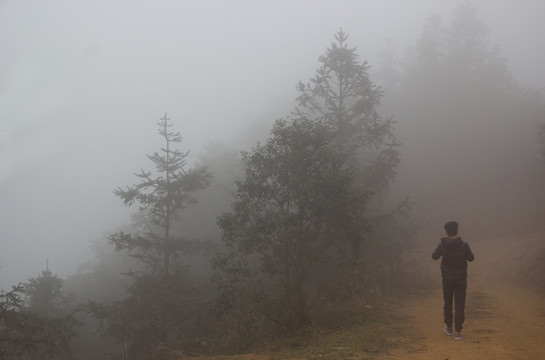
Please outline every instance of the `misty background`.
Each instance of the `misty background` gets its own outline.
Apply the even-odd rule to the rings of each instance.
[[[166,111],[184,140],[180,148],[191,151],[190,161],[196,161],[212,142],[237,151],[249,148],[266,136],[272,121],[288,115],[292,109],[296,83],[313,77],[319,57],[341,27],[349,34],[349,43],[371,67],[371,80],[381,65],[381,53],[389,44],[402,65],[409,47],[417,41],[426,20],[435,14],[448,24],[459,1],[440,0],[396,1],[114,1],[0,1],[0,287],[4,288],[27,279],[45,268],[47,258],[51,270],[64,278],[92,257],[91,244],[129,220],[130,211],[111,193],[115,187],[135,183],[134,172],[152,167],[144,155],[154,153],[162,144],[156,133],[156,123]],[[540,0],[504,1],[471,1],[479,19],[488,27],[490,41],[498,45],[516,82],[531,89],[542,89],[545,85],[545,51],[541,45],[545,4]],[[402,161],[393,198],[410,195],[416,210],[434,210],[429,201],[444,201],[435,195],[412,190],[421,181],[431,181],[424,168],[410,167],[421,154],[432,155],[433,148],[420,148],[409,141],[415,130],[434,139],[444,128],[439,125],[404,123],[404,117],[392,110],[383,116],[394,115],[396,135],[402,146]],[[523,151],[538,140],[528,133]],[[509,134],[508,126],[498,130],[498,138]],[[452,136],[464,136],[462,127],[451,132]],[[389,102],[387,90],[384,103]]]

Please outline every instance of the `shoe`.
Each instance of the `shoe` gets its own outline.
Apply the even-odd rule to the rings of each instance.
[[[457,340],[462,340],[463,338],[460,332],[455,332],[454,337]]]
[[[447,335],[451,336],[453,335],[453,331],[452,328],[446,327],[445,326],[444,331]]]

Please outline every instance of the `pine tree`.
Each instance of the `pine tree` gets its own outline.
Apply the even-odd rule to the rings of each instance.
[[[159,152],[147,156],[154,163],[158,174],[154,175],[151,171],[142,171],[135,175],[141,179],[140,183],[123,188],[117,187],[114,192],[116,196],[120,197],[127,207],[137,202],[140,217],[150,224],[143,233],[133,235],[121,232],[112,235],[110,239],[116,246],[116,250],[128,249],[132,254],[154,270],[162,272],[167,280],[170,275],[172,266],[171,261],[181,250],[181,239],[174,236],[172,230],[174,223],[181,221],[181,213],[188,205],[197,202],[191,193],[203,189],[208,185],[211,175],[205,167],[186,170],[188,152],[183,152],[173,146],[182,141],[181,133],[170,131],[170,121],[166,113],[157,124],[159,128],[158,132],[164,140],[165,147]]]
[[[0,291],[0,358],[8,360],[13,359],[72,359],[73,355],[70,344],[75,335],[75,328],[78,323],[74,316],[75,310],[71,307],[70,297],[63,292],[63,280],[45,270],[39,277],[29,279],[29,282],[23,285],[13,286],[12,290],[7,292]]]
[[[128,346],[128,352],[131,358],[149,358],[150,354],[162,343],[167,343],[173,339],[188,336],[184,327],[189,318],[200,294],[193,281],[180,268],[175,260],[183,251],[188,241],[173,230],[178,229],[182,219],[182,212],[187,206],[196,202],[193,193],[198,190],[207,188],[211,175],[204,166],[186,169],[189,152],[182,152],[174,146],[182,141],[181,133],[171,131],[172,124],[166,114],[158,122],[158,132],[164,141],[164,148],[147,157],[155,164],[156,173],[142,170],[135,175],[140,179],[139,183],[123,188],[117,187],[113,193],[122,199],[126,206],[138,205],[137,211],[133,216],[132,230],[127,233],[122,231],[111,235],[108,240],[115,245],[117,251],[126,250],[132,256],[140,260],[145,266],[141,272],[128,272],[134,279],[123,299],[107,304],[89,303],[88,311],[104,325],[105,332],[121,343]]]
[[[368,73],[370,67],[366,61],[360,62],[355,48],[348,47],[348,35],[341,29],[335,36],[335,40],[323,55],[319,57],[320,66],[309,83],[298,82],[297,89],[300,94],[297,99],[296,116],[325,122],[332,126],[337,135],[336,142],[352,155],[352,164],[360,169],[360,176],[364,184],[378,193],[386,189],[395,176],[395,169],[399,161],[397,147],[393,133],[393,118],[383,118],[378,111],[383,93],[382,89],[372,82]]]
[[[365,208],[368,198],[366,190],[357,184],[354,168],[347,165],[348,155],[334,143],[335,134],[326,123],[308,119],[297,119],[292,121],[280,120],[275,123],[270,137],[265,144],[256,146],[252,151],[243,153],[243,159],[246,169],[245,179],[237,183],[236,201],[233,205],[233,212],[222,215],[219,219],[227,252],[215,259],[215,264],[223,273],[222,294],[218,306],[227,308],[244,298],[257,299],[260,304],[256,307],[265,309],[266,315],[289,332],[308,325],[310,321],[310,294],[318,297],[331,290],[328,284],[335,282],[346,283],[341,270],[346,263],[354,259],[368,227]],[[239,299],[228,299],[232,290],[240,294]]]
[[[334,298],[355,288],[354,284],[361,288],[361,277],[354,278],[355,271],[372,221],[367,210],[370,199],[386,190],[393,178],[398,160],[397,146],[392,131],[393,120],[381,118],[378,110],[383,93],[369,78],[367,62],[360,63],[356,50],[347,45],[348,35],[341,30],[335,36],[335,41],[319,59],[320,66],[308,84],[300,83],[296,86],[299,92],[293,117],[276,121],[266,143],[257,145],[252,151],[242,153],[246,172],[244,179],[238,182],[233,211],[220,217],[218,222],[222,230],[226,253],[216,258],[214,265],[222,272],[218,275],[220,292],[216,305],[219,312],[227,313],[246,301],[252,305],[241,311],[244,315],[263,308],[266,317],[289,332],[308,325],[311,320],[310,299],[317,301]]]
[[[47,268],[37,278],[30,278],[24,286],[28,307],[28,311],[40,316],[48,318],[53,318],[65,315],[72,310],[73,297],[68,294],[64,291],[64,280],[55,275]]]

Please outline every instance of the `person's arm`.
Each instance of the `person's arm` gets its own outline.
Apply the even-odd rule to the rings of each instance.
[[[442,255],[442,250],[441,243],[440,243],[432,254],[432,258],[435,260],[439,259]]]
[[[472,252],[468,243],[466,243],[466,259],[471,262],[472,261],[474,260],[474,254]]]

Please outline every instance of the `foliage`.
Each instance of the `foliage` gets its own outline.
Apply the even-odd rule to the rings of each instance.
[[[53,274],[48,270],[44,270],[37,278],[30,278],[24,286],[24,291],[27,299],[28,307],[28,311],[36,314],[42,317],[53,318],[65,315],[73,309],[73,296],[64,292],[64,280]]]
[[[140,270],[144,268],[137,259],[131,258],[124,252],[116,252],[107,239],[108,234],[104,234],[91,245],[94,256],[92,260],[80,266],[77,272],[68,277],[65,281],[65,287],[75,295],[77,304],[86,304],[90,301],[101,303],[122,299],[125,294],[126,287],[132,283],[133,278],[121,274],[129,269]],[[81,324],[77,329],[77,336],[72,343],[75,354],[83,359],[100,359],[107,358],[105,354],[114,354],[119,350],[119,346],[113,338],[102,336],[102,332],[96,332],[100,322],[96,320],[89,313],[82,311],[76,314],[78,320]],[[119,230],[129,230],[129,225],[119,226]]]
[[[458,6],[450,23],[442,23],[438,17],[431,18],[426,24],[410,55],[398,92],[389,97],[390,112],[404,119],[397,129],[404,134],[404,161],[399,170],[399,183],[415,202],[416,206],[429,221],[440,223],[456,214],[459,221],[467,225],[467,231],[473,224],[489,237],[491,230],[501,233],[526,229],[532,215],[529,209],[534,206],[536,190],[528,180],[535,171],[534,159],[536,110],[531,98],[535,93],[525,91],[514,80],[498,47],[490,41],[487,28],[479,19],[474,7],[467,2]]]
[[[227,284],[234,285],[238,294],[260,300],[260,306],[267,309],[265,314],[287,332],[309,324],[309,307],[311,299],[321,288],[331,269],[344,266],[358,252],[368,226],[364,212],[369,193],[356,182],[355,170],[347,165],[348,158],[347,153],[333,143],[335,134],[327,123],[308,119],[296,119],[290,122],[281,119],[274,124],[271,137],[264,145],[258,145],[250,152],[243,153],[243,160],[246,166],[246,178],[237,183],[238,187],[232,213],[227,213],[220,217],[219,223],[224,233],[223,239],[228,250],[225,255],[216,259],[215,264],[227,277],[222,279],[225,297],[234,289]]]
[[[444,26],[437,16],[430,18],[426,23],[419,39],[413,47],[410,56],[409,68],[406,73],[405,86],[418,86],[417,94],[425,94],[432,99],[447,92],[452,96],[463,96],[465,101],[469,101],[483,91],[508,91],[515,85],[507,68],[505,60],[501,55],[498,47],[490,44],[488,38],[488,31],[485,25],[478,19],[476,9],[468,3],[459,4],[454,14],[454,18],[449,26]]]
[[[336,143],[348,151],[351,156],[351,164],[360,170],[359,175],[364,185],[378,193],[385,191],[389,183],[394,180],[396,167],[399,161],[398,147],[392,132],[394,123],[392,118],[383,118],[378,112],[384,92],[371,81],[368,74],[369,66],[366,62],[360,63],[355,49],[347,46],[348,35],[341,30],[335,36],[336,40],[319,59],[321,66],[317,69],[316,74],[307,85],[300,81],[297,87],[299,94],[295,113],[297,117],[306,118],[322,121],[332,126],[336,134]]]
[[[384,119],[377,113],[383,93],[368,77],[368,65],[359,63],[355,50],[346,46],[347,35],[341,30],[335,36],[336,40],[320,59],[321,66],[308,84],[298,83],[297,105],[293,117],[279,120],[274,124],[270,139],[242,155],[245,168],[245,177],[238,181],[232,211],[221,216],[218,222],[223,232],[223,242],[227,250],[214,260],[219,293],[214,304],[215,313],[222,315],[241,347],[274,334],[274,328],[290,334],[314,323],[321,304],[345,300],[344,296],[362,290],[362,281],[374,271],[363,265],[364,255],[379,243],[391,241],[390,234],[380,237],[368,209],[371,199],[384,193],[395,176],[395,169],[399,161],[397,147],[392,131],[393,119]],[[391,256],[399,259],[405,247]],[[389,257],[384,253],[381,260]]]
[[[409,251],[412,249],[417,231],[417,227],[414,219],[410,216],[412,204],[408,197],[387,212],[382,212],[378,215],[374,216],[372,220],[373,225],[367,237],[367,244],[365,253],[362,254],[362,258],[359,264],[358,273],[362,275],[365,280],[358,285],[362,286],[364,283],[368,286],[372,284],[376,287],[386,288],[388,284],[396,285],[398,279],[404,279],[404,274],[403,261]]]
[[[173,146],[182,140],[180,133],[169,130],[172,125],[166,114],[158,123],[160,136],[164,139],[165,147],[148,157],[155,165],[158,175],[143,170],[136,174],[140,179],[140,183],[124,188],[117,187],[113,193],[121,198],[126,206],[138,204],[138,210],[133,216],[133,225],[129,232],[119,231],[109,237],[110,242],[115,245],[116,251],[125,251],[145,265],[142,270],[127,273],[133,280],[123,299],[104,304],[89,302],[87,309],[92,316],[101,322],[103,331],[128,348],[131,358],[150,356],[160,343],[169,344],[176,339],[189,336],[191,332],[184,328],[199,314],[194,310],[201,293],[187,275],[187,269],[179,262],[181,255],[198,250],[202,244],[179,235],[173,228],[180,228],[182,211],[189,205],[196,202],[193,193],[204,188],[208,185],[211,175],[204,166],[186,170],[188,152],[183,153]]]
[[[135,175],[141,179],[140,183],[125,188],[117,187],[114,192],[128,207],[134,203],[138,204],[139,215],[145,217],[141,224],[145,224],[146,228],[142,233],[134,235],[129,233],[120,232],[113,234],[110,238],[111,242],[115,244],[117,250],[126,249],[147,265],[154,271],[161,271],[168,278],[171,271],[171,260],[177,256],[183,249],[182,245],[183,239],[174,237],[171,231],[174,223],[181,220],[181,211],[191,204],[195,202],[192,193],[207,186],[211,175],[205,167],[186,169],[188,152],[183,153],[178,149],[173,148],[174,144],[183,141],[180,133],[168,130],[172,126],[166,114],[158,123],[159,133],[164,139],[165,147],[161,149],[161,153],[155,153],[147,156],[155,165],[158,175],[153,176],[152,172],[141,171]]]
[[[476,9],[467,2],[457,7],[452,24],[445,30],[445,39],[444,54],[448,70],[461,82],[471,81],[481,89],[485,87],[493,89],[505,89],[513,85],[513,81],[498,47],[490,44],[488,40],[488,28],[478,19]]]
[[[384,193],[395,176],[395,169],[399,161],[397,146],[392,130],[394,120],[382,118],[378,112],[383,92],[369,79],[367,62],[360,63],[355,49],[347,47],[347,34],[341,30],[335,35],[336,40],[319,59],[321,65],[307,85],[301,82],[296,86],[299,93],[293,117],[279,120],[274,124],[270,137],[264,145],[258,144],[251,152],[243,152],[245,178],[237,183],[236,199],[230,212],[218,218],[226,251],[214,261],[220,295],[214,305],[217,312],[238,323],[240,339],[260,333],[266,335],[264,328],[273,324],[287,334],[312,323],[311,305],[325,299],[339,299],[345,288],[361,287],[362,275],[358,273],[361,254],[367,252],[370,242],[367,236],[374,225],[368,211],[370,200]],[[250,322],[261,325],[247,326]]]
[[[75,336],[74,328],[78,324],[71,313],[62,317],[45,317],[29,311],[25,306],[24,296],[24,288],[21,284],[13,287],[11,291],[0,293],[0,358],[8,360],[13,359],[66,359],[71,358],[70,340]]]
[[[131,359],[144,358],[150,354],[161,344],[171,344],[184,346],[183,340],[187,338],[204,337],[211,332],[206,317],[206,305],[203,300],[207,298],[206,291],[196,282],[175,272],[167,279],[157,274],[144,274],[136,277],[134,283],[128,288],[125,298],[106,304],[101,304],[91,301],[87,308],[100,323],[100,329],[118,342],[128,348],[128,354]]]

